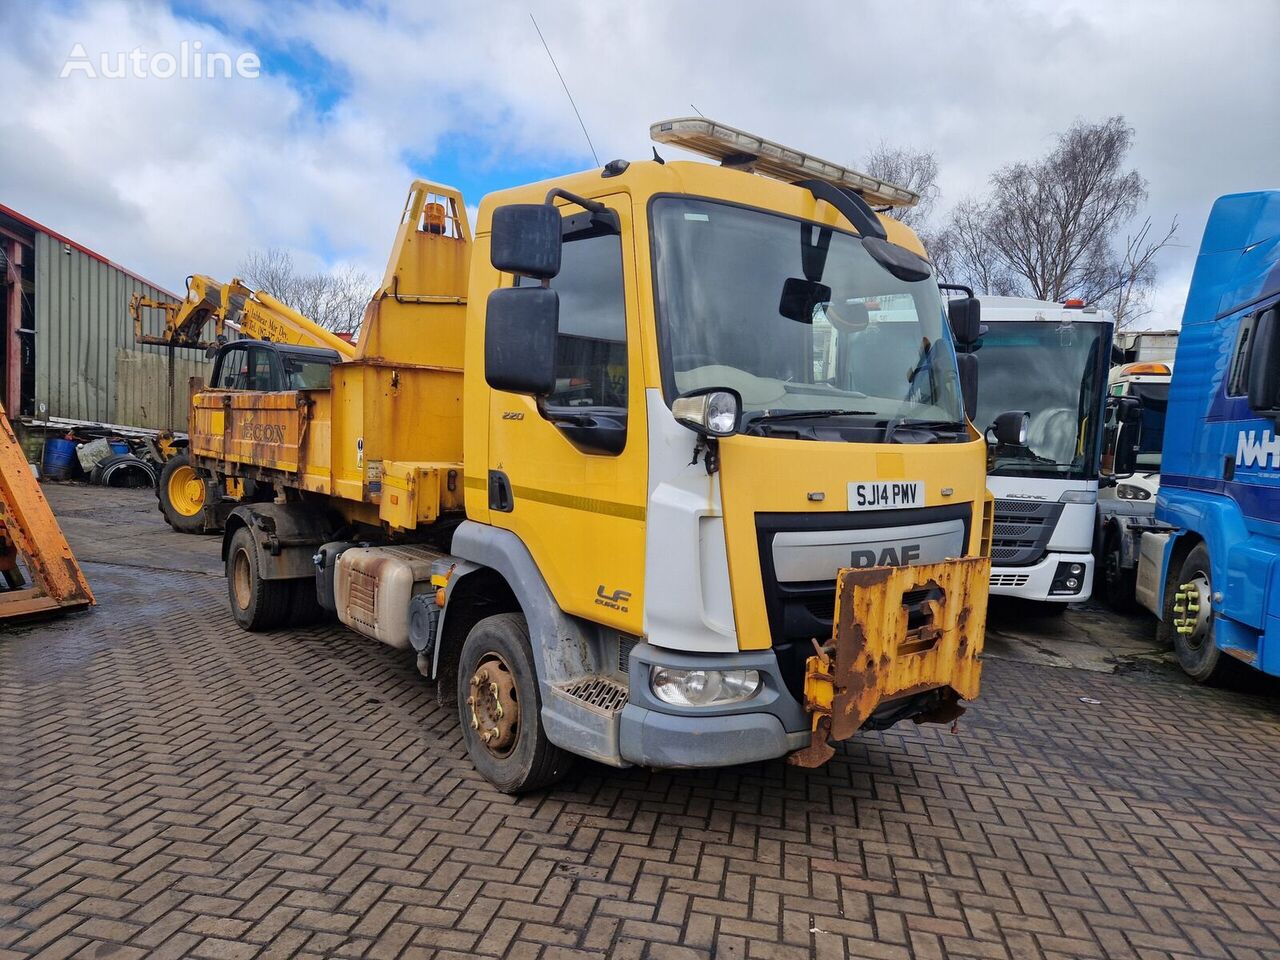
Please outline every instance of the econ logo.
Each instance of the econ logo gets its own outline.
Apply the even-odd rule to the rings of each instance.
[[[1274,436],[1270,430],[1263,430],[1259,437],[1259,430],[1240,431],[1238,437],[1236,457],[1236,466],[1248,467],[1252,466],[1268,468],[1272,470],[1280,469],[1280,437]]]
[[[254,418],[254,414],[249,414],[241,422],[240,426],[244,437],[254,443],[281,444],[285,443],[285,425],[277,423],[258,423]]]

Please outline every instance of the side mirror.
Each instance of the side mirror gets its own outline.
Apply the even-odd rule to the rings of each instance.
[[[1255,322],[1248,374],[1248,402],[1251,409],[1259,413],[1274,413],[1280,406],[1280,328],[1280,310],[1273,308],[1263,313]]]
[[[832,293],[831,288],[826,284],[801,278],[790,277],[785,280],[778,309],[781,316],[800,323],[812,324],[815,310],[818,304],[830,302]]]
[[[1113,480],[1126,478],[1133,475],[1136,469],[1141,433],[1136,422],[1120,421],[1117,432],[1110,476]]]
[[[974,297],[967,297],[947,301],[948,319],[955,341],[961,346],[970,347],[980,339],[983,331],[980,320],[980,301]]]
[[[709,437],[726,437],[738,432],[741,412],[741,398],[737,392],[728,388],[714,387],[692,391],[676,398],[672,405],[672,413],[677,421],[702,436]]]
[[[1025,447],[1027,443],[1029,423],[1029,413],[1021,411],[1008,411],[998,415],[988,430],[988,441],[992,440],[1000,446]]]
[[[1124,425],[1132,425],[1140,422],[1142,415],[1142,407],[1141,402],[1137,397],[1126,396],[1115,398],[1115,414],[1117,423]]]
[[[979,369],[977,356],[973,354],[962,354],[956,356],[958,368],[960,389],[966,418],[972,421],[976,415],[978,395]]]
[[[562,219],[558,208],[550,204],[508,204],[496,208],[493,213],[490,253],[491,264],[500,271],[545,280],[555,277],[560,271],[562,244]]]
[[[558,293],[549,287],[504,287],[492,291],[487,300],[485,330],[485,379],[492,389],[544,398],[554,391],[558,321]]]

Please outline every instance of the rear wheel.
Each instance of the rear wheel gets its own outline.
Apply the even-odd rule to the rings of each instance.
[[[256,549],[249,528],[242,527],[233,535],[228,551],[225,568],[230,604],[234,618],[243,629],[254,632],[268,630],[281,625],[288,618],[293,600],[293,582],[286,580],[265,580],[261,577]]]
[[[1181,565],[1172,596],[1166,598],[1166,620],[1172,625],[1174,650],[1180,664],[1186,673],[1198,682],[1209,683],[1219,681],[1230,668],[1228,658],[1223,657],[1215,642],[1212,577],[1209,552],[1204,543],[1193,548]]]
[[[191,464],[189,456],[185,453],[174,456],[166,462],[160,474],[157,485],[159,508],[169,525],[176,531],[186,533],[200,533],[204,531],[204,511],[206,495],[206,486],[203,479]]]
[[[504,613],[480,620],[470,631],[462,647],[457,676],[457,699],[463,736],[469,754],[478,771],[499,790],[512,794],[535,790],[560,780],[570,768],[572,756],[547,740],[541,721],[541,704],[527,623],[521,614]]]
[[[1101,588],[1102,598],[1107,605],[1118,612],[1131,612],[1137,609],[1135,588],[1136,584],[1136,569],[1123,566],[1120,533],[1112,527],[1104,536],[1102,557],[1098,558],[1101,566]]]

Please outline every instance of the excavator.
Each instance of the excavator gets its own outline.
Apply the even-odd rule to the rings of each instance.
[[[173,354],[177,348],[203,349],[215,362],[212,383],[229,388],[274,392],[328,386],[328,366],[355,357],[355,347],[264,290],[253,290],[237,277],[226,283],[199,274],[188,277],[186,299],[176,303],[134,294],[129,305],[137,342],[169,348],[169,397],[174,397]],[[158,508],[174,531],[186,533],[216,532],[234,504],[255,494],[253,480],[222,479],[193,465],[186,449],[169,443],[160,444],[167,457],[157,482]],[[145,332],[144,312],[160,311],[164,324],[161,334]]]

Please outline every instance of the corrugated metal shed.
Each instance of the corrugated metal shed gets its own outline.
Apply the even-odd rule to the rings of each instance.
[[[38,412],[43,402],[48,416],[144,427],[184,429],[188,377],[195,375],[209,377],[210,365],[201,351],[176,350],[173,422],[170,415],[166,348],[136,344],[128,307],[132,293],[173,301],[170,294],[57,235],[36,227],[34,231],[35,277],[35,399]]]

